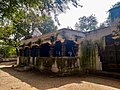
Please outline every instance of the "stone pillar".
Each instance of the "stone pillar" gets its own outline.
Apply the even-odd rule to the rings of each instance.
[[[32,66],[33,61],[33,57],[30,57],[30,63]]]
[[[62,45],[62,57],[65,56],[65,47],[63,42]]]
[[[102,63],[100,61],[100,56],[98,56],[98,49],[96,52],[96,70],[102,70]]]
[[[42,58],[40,58],[41,66],[40,64],[40,69],[43,70],[44,69],[43,62],[44,59]]]
[[[36,63],[37,57],[35,57],[34,62],[34,66],[36,66]]]
[[[55,58],[55,62],[52,66],[51,70],[53,71],[51,72],[58,72],[59,70],[57,66],[57,58]]]
[[[81,49],[81,45],[79,45],[78,48],[78,59],[77,59],[79,70],[81,70],[81,65],[80,67],[81,62],[80,64],[80,59],[82,55]]]
[[[19,58],[21,57],[17,56],[17,66],[20,65],[20,61]]]

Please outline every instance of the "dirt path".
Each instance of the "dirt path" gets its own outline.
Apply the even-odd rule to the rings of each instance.
[[[16,71],[11,68],[11,63],[6,63],[8,64],[0,64],[0,90],[38,90],[36,89],[41,90],[120,90],[120,80],[108,78],[99,77],[87,76],[71,77],[51,77],[48,75],[43,75],[38,72],[33,71],[21,72]]]

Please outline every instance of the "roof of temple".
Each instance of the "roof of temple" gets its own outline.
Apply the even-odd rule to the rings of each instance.
[[[52,32],[50,32],[50,33],[38,36],[35,36],[28,39],[25,39],[21,40],[21,45],[30,43],[31,42],[35,42],[40,39],[43,40],[45,41],[43,42],[46,42],[50,41],[51,36],[55,36],[56,34],[60,32],[65,31],[68,33],[70,32],[74,32],[78,34],[79,33],[85,34],[83,32],[71,29],[67,28],[62,28],[62,29]]]

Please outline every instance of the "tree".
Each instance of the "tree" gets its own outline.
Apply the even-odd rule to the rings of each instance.
[[[72,4],[76,7],[81,6],[78,4],[78,0],[0,0],[0,32],[1,30],[0,36],[0,40],[2,40],[3,44],[5,44],[12,45],[16,47],[19,43],[20,39],[24,36],[26,36],[30,34],[30,29],[32,24],[32,31],[36,26],[40,28],[40,30],[45,31],[42,33],[47,33],[55,28],[57,28],[53,26],[52,28],[53,23],[54,22],[49,19],[47,20],[49,21],[43,21],[44,18],[46,20],[46,17],[50,15],[51,13],[54,14],[55,21],[57,21],[59,25],[59,23],[57,18],[58,14],[59,14],[66,11],[69,7],[68,4],[72,2]],[[47,25],[48,27],[45,26]],[[51,25],[48,25],[49,24]],[[50,29],[51,28],[53,29]],[[50,31],[47,31],[48,30]]]
[[[54,22],[51,17],[46,17],[45,19],[41,19],[41,18],[34,15],[30,14],[30,16],[29,16],[24,19],[22,19],[18,21],[15,20],[17,19],[14,20],[12,25],[4,26],[5,27],[0,27],[0,33],[1,31],[0,36],[0,40],[1,40],[4,42],[1,44],[13,46],[15,47],[18,46],[21,39],[24,38],[29,38],[27,37],[31,36],[31,31],[32,31],[36,28],[37,28],[44,34],[51,32],[56,30],[57,28],[54,24]]]
[[[32,24],[32,28],[37,25],[35,24],[41,21],[39,20],[44,21],[41,19],[43,19],[47,18],[45,17],[51,14],[52,13],[54,13],[55,19],[57,21],[59,20],[56,18],[59,13],[66,11],[66,9],[69,9],[68,3],[69,3],[73,2],[71,3],[76,7],[81,5],[78,4],[78,0],[0,0],[0,27],[3,28],[10,25],[10,27],[12,26],[14,35],[17,37],[19,37],[23,36],[19,33],[25,33],[22,35],[25,35],[29,34],[30,23]]]
[[[107,18],[107,20],[102,23],[99,24],[101,25],[97,28],[104,28],[110,26],[110,22],[111,22],[109,18]]]
[[[75,27],[76,30],[81,31],[81,29],[79,23],[76,22]]]
[[[16,30],[13,32],[14,41],[16,41],[16,42],[21,40],[21,38],[26,37],[28,37],[32,31],[32,30],[36,29],[34,28],[38,26],[35,26],[43,21],[43,19],[39,16],[37,15],[32,12],[30,13],[26,16],[23,18],[19,20],[14,19],[12,23],[13,24],[13,28]]]
[[[24,37],[25,38],[31,37],[32,34],[36,27],[37,29],[38,27],[38,31],[39,29],[41,33],[44,34],[51,32],[56,30],[57,28],[54,24],[54,22],[51,17],[47,17],[43,20],[36,16],[36,17],[33,15],[34,16],[30,15],[30,17],[25,18],[25,19],[18,22],[19,23],[13,23],[16,25],[13,25],[14,29],[15,29],[12,34],[13,37],[15,37],[11,40],[18,42]]]
[[[75,28],[76,30],[80,30],[84,32],[91,31],[91,30],[95,30],[97,27],[97,23],[98,23],[96,18],[93,14],[87,17],[85,16],[79,18],[79,22],[75,24]]]
[[[116,7],[120,6],[120,2],[117,2],[117,3],[113,5],[111,9]]]
[[[0,44],[4,45],[8,45],[13,46],[15,47],[17,42],[16,43],[13,39],[12,41],[12,36],[11,35],[13,34],[14,30],[12,26],[3,26],[5,27],[0,27],[0,41],[2,41]]]
[[[54,22],[51,17],[47,17],[47,19],[40,23],[39,24],[38,28],[42,33],[43,34],[44,34],[57,30],[57,26],[55,26]]]
[[[44,31],[44,33],[48,33],[49,31],[54,30],[54,25],[52,28],[53,23],[52,20],[48,19],[48,21],[44,21],[41,19],[44,19],[52,13],[54,13],[54,15],[55,21],[59,23],[57,16],[58,14],[66,11],[66,9],[69,9],[68,4],[69,2],[73,2],[72,3],[75,7],[79,6],[78,2],[77,1],[79,0],[0,0],[0,40],[2,43],[0,44],[7,45],[17,47],[19,44],[20,39],[24,36],[26,36],[30,34],[30,29],[29,29],[31,26],[29,25],[32,25],[32,29],[33,30],[35,26],[39,23],[45,28],[40,29]],[[47,25],[48,27],[45,26]],[[51,28],[53,29],[50,29]]]
[[[50,15],[50,13],[54,13],[55,16],[57,16],[57,14],[63,12],[67,9],[69,9],[68,3],[69,3],[73,2],[71,3],[76,7],[81,5],[78,4],[78,0],[0,0],[0,16],[2,19],[7,18],[10,20],[14,19],[16,17],[21,17],[21,15],[26,15],[30,13],[32,11],[36,12],[34,13],[41,15],[39,16]]]

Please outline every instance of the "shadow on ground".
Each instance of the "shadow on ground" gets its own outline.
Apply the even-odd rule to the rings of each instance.
[[[76,76],[60,77],[51,77],[51,75],[49,75],[41,74],[41,73],[37,71],[33,71],[19,72],[15,70],[11,67],[5,67],[0,69],[2,70],[19,79],[23,82],[25,82],[30,85],[38,89],[43,90],[47,89],[60,87],[67,84],[75,83],[79,83],[79,84],[83,82],[81,81],[91,82],[89,83],[94,83],[98,84],[112,87],[120,89],[120,80],[115,79],[111,78],[100,77],[90,76]]]

